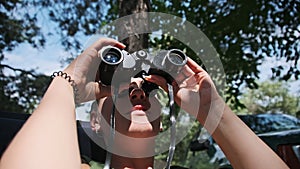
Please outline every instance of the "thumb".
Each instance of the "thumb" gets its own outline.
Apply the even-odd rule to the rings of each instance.
[[[98,52],[102,47],[107,46],[114,46],[118,48],[123,49],[126,47],[125,45],[121,43],[116,40],[109,38],[102,38],[100,39],[94,43],[91,47],[97,50]]]

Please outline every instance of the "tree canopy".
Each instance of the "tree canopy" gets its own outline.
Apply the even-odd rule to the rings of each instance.
[[[273,77],[281,80],[298,79],[300,75],[298,59],[300,48],[299,44],[300,28],[299,22],[300,20],[300,0],[294,0],[287,1],[281,0],[256,0],[250,1],[244,0],[236,1],[226,0],[222,1],[216,0],[184,0],[180,1],[174,0],[145,0],[144,3],[150,4],[149,12],[161,12],[171,14],[183,18],[192,23],[204,32],[212,43],[219,54],[224,67],[226,78],[226,85],[227,101],[231,102],[237,107],[242,106],[238,98],[241,94],[241,86],[245,85],[251,88],[258,88],[255,80],[259,78],[259,72],[258,67],[264,62],[265,58],[272,58],[276,60],[284,60],[287,64],[272,67]],[[9,65],[4,65],[5,52],[12,50],[21,43],[28,43],[37,48],[43,48],[49,36],[59,35],[61,39],[61,44],[66,50],[77,49],[81,48],[80,37],[94,34],[103,26],[118,18],[120,13],[120,6],[119,1],[113,0],[109,1],[105,0],[100,1],[96,0],[69,0],[65,1],[57,0],[52,1],[48,0],[41,1],[35,0],[11,0],[0,2],[0,52],[1,56],[0,61],[1,84],[3,85],[2,92],[3,96],[15,100],[16,95],[11,95],[12,91],[19,92],[24,92],[30,95],[29,90],[25,88],[8,88],[14,81],[4,73],[3,69],[10,69]],[[150,47],[161,43],[163,47],[168,47],[171,43],[174,47],[178,42],[165,38],[161,38],[149,43]],[[43,32],[40,19],[48,18],[55,28],[52,32]],[[36,79],[25,71],[21,70],[19,74],[14,77],[18,79],[27,78]],[[122,0],[123,6],[129,2]],[[38,73],[32,71],[33,74],[39,77]],[[141,0],[133,0],[132,3],[137,2]]]
[[[258,89],[251,90],[247,90],[241,97],[241,101],[245,104],[247,108],[246,113],[256,114],[271,113],[279,113],[290,114],[294,116],[299,116],[300,102],[299,95],[295,95],[295,93],[293,94],[288,91],[290,86],[286,82],[278,81],[263,81],[265,82],[260,82],[258,83],[259,87]]]
[[[253,89],[260,87],[269,91],[261,95],[268,97],[279,95],[275,98],[289,98],[284,102],[288,106],[292,104],[299,104],[289,97],[285,90],[278,90],[278,84],[268,84],[259,86],[256,82],[260,77],[259,66],[268,58],[284,61],[283,65],[274,65],[271,69],[274,78],[280,80],[298,79],[300,75],[299,55],[300,49],[299,43],[300,39],[300,0],[254,0],[250,1],[246,0],[234,1],[230,0],[119,0],[12,0],[0,1],[0,82],[1,86],[0,93],[1,104],[0,105],[1,111],[6,111],[30,113],[39,101],[48,85],[50,78],[33,70],[26,70],[13,67],[3,63],[7,56],[5,52],[12,51],[19,45],[25,43],[29,44],[33,47],[42,50],[51,36],[59,36],[61,44],[67,51],[81,50],[83,45],[79,38],[95,34],[104,26],[120,17],[130,13],[130,6],[143,3],[147,4],[147,11],[167,13],[181,18],[192,23],[206,35],[213,45],[219,55],[224,67],[226,78],[226,100],[232,104],[234,108],[244,107],[242,103],[249,107],[249,102],[240,102],[243,86]],[[164,33],[160,37],[147,40],[147,46],[165,49],[173,46],[186,50],[188,55],[201,64],[201,60],[195,57],[186,45]],[[179,152],[175,158],[176,164],[191,166],[194,163],[199,168],[201,164],[196,164],[190,153],[184,151],[193,135],[189,133],[186,138],[177,149]],[[53,26],[52,30],[44,31],[43,19]],[[272,105],[277,108],[282,102],[278,100]],[[262,111],[266,111],[265,107],[256,104]],[[202,163],[200,159],[196,157],[198,163]],[[167,158],[163,153],[160,158]],[[201,155],[201,159],[206,160],[205,156]],[[8,75],[7,70],[14,72]],[[214,164],[206,164],[205,168]],[[251,98],[256,98],[256,94]]]

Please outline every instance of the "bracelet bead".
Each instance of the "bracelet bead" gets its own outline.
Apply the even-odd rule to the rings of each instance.
[[[75,81],[71,79],[71,75],[70,77],[67,73],[60,71],[56,72],[54,72],[51,76],[52,79],[58,76],[59,76],[65,79],[69,82],[73,89],[74,95],[74,100],[77,105],[78,101],[78,91]]]

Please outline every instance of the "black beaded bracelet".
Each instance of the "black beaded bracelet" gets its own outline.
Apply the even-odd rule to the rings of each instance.
[[[75,103],[78,103],[78,91],[75,81],[71,79],[71,75],[70,77],[67,73],[60,71],[56,72],[54,72],[51,76],[52,79],[58,76],[59,76],[67,80],[73,88],[74,95],[74,99]]]

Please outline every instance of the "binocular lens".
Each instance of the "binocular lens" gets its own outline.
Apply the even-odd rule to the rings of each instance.
[[[106,64],[111,65],[117,65],[121,63],[123,59],[123,55],[120,49],[119,49],[115,47],[109,46],[105,48],[104,48],[101,53],[101,57],[102,61],[106,62]]]
[[[175,65],[184,65],[186,62],[187,58],[185,54],[181,51],[176,49],[173,49],[169,51],[168,58],[171,63]]]
[[[179,55],[175,53],[171,53],[169,57],[171,62],[175,63],[176,64],[181,64],[183,61],[182,57]]]
[[[120,60],[120,56],[119,58],[118,55],[112,52],[110,53],[108,53],[104,56],[103,57],[104,60],[110,63],[116,63]]]
[[[99,53],[99,57],[100,56],[102,61],[101,62],[99,66],[100,77],[99,78],[102,83],[106,85],[111,85],[112,78],[116,69],[117,69],[118,65],[123,61],[124,57],[121,50],[115,47],[111,46],[106,46],[108,47],[104,47]]]

